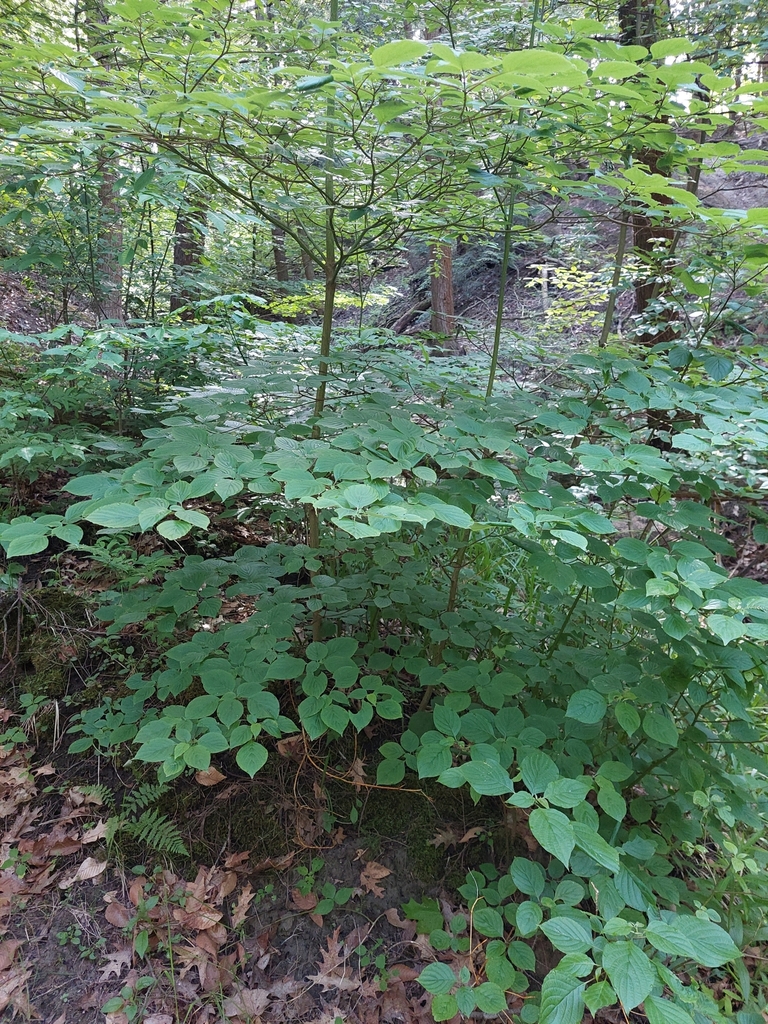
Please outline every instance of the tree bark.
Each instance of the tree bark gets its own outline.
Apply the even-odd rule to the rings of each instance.
[[[441,242],[430,247],[431,276],[430,281],[432,314],[431,319],[431,333],[444,337],[443,347],[451,351],[456,349],[456,321],[454,307],[454,299],[452,269],[452,247],[450,243]]]
[[[286,253],[286,238],[285,231],[277,227],[272,227],[272,246],[276,280],[280,283],[285,283],[289,281],[290,277],[290,273]]]
[[[120,258],[123,247],[123,224],[119,198],[114,188],[119,176],[111,157],[107,157],[102,165],[98,194],[99,203],[97,248],[98,292],[96,297],[98,318],[121,322],[123,318],[123,268]]]
[[[636,201],[630,215],[635,251],[646,270],[645,275],[635,283],[635,313],[642,316],[651,302],[663,297],[665,289],[658,279],[664,272],[663,262],[673,246],[675,231],[671,224],[652,218],[640,203]],[[649,48],[658,37],[658,17],[657,0],[626,0],[618,8],[622,45],[641,45]],[[654,331],[645,330],[636,335],[636,341],[643,345],[650,346],[670,341],[677,335],[677,330],[670,325]],[[635,160],[651,174],[664,173],[658,165],[664,153],[648,147],[636,154]],[[652,193],[652,199],[661,206],[672,204],[670,197]]]
[[[180,315],[182,320],[190,320],[193,316],[193,310],[186,308],[196,297],[191,281],[192,273],[200,268],[205,248],[205,228],[207,212],[207,203],[204,197],[198,193],[190,203],[185,200],[185,206],[178,210],[174,230],[173,266],[171,291],[169,307],[171,312],[182,310]]]
[[[119,197],[115,188],[120,175],[113,154],[102,149],[98,154],[99,168],[98,200],[99,206],[96,230],[95,293],[93,297],[96,313],[99,319],[123,321],[123,268],[120,260],[123,247],[123,225]],[[85,35],[89,51],[101,67],[109,71],[115,59],[107,28],[109,17],[104,0],[86,0],[83,7]]]

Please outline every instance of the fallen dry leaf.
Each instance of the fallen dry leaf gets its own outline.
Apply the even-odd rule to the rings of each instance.
[[[130,1024],[127,1014],[123,1010],[106,1013],[104,1017],[105,1024]]]
[[[407,919],[401,919],[397,908],[389,908],[385,913],[385,918],[392,926],[403,930],[403,937],[405,941],[411,941],[416,935],[416,926],[415,922]]]
[[[286,870],[292,865],[297,855],[297,851],[294,850],[289,853],[275,858],[267,858],[257,863],[251,870],[256,874],[271,870],[278,871]]]
[[[153,1013],[143,1018],[143,1024],[174,1024],[174,1019],[172,1014],[164,1013]]]
[[[318,967],[318,973],[314,975],[309,975],[308,980],[320,985],[324,992],[333,989],[341,991],[352,991],[360,989],[362,980],[358,977],[353,977],[347,967],[345,958],[339,938],[339,928],[337,928],[332,935],[327,938],[328,949],[321,951],[322,962]]]
[[[237,1015],[248,1017],[259,1017],[267,1007],[269,1000],[269,993],[263,989],[251,989],[241,988],[224,1000],[223,1009],[225,1017],[231,1017]]]
[[[0,1012],[12,1005],[15,1014],[16,1010],[28,1018],[32,1015],[26,992],[27,982],[32,973],[31,969],[26,969],[20,966],[14,966],[5,971],[0,979]]]
[[[10,967],[17,951],[22,944],[23,946],[23,940],[7,939],[0,943],[0,971],[4,971]]]
[[[280,756],[291,759],[295,761],[300,761],[303,759],[305,752],[304,738],[301,734],[297,734],[277,740],[276,748]]]
[[[317,897],[314,893],[302,894],[297,888],[291,889],[291,902],[296,909],[303,911],[312,911],[316,906],[318,901]]]
[[[457,834],[450,828],[439,829],[433,839],[429,840],[429,844],[438,848],[442,846],[447,849],[457,844],[459,840]]]
[[[107,865],[106,861],[99,861],[94,858],[88,857],[79,866],[74,874],[66,876],[59,883],[59,888],[66,889],[70,887],[75,883],[79,881],[92,880],[96,878],[105,871]]]
[[[353,761],[347,774],[351,779],[358,793],[364,784],[366,779],[365,764],[361,758],[357,757]]]
[[[213,900],[214,905],[219,905],[228,896],[234,891],[238,883],[238,878],[235,871],[228,871],[223,873],[219,872],[216,876],[214,881],[216,890]]]
[[[222,918],[223,914],[210,905],[202,902],[194,896],[189,896],[184,908],[178,907],[173,910],[173,918],[184,927],[199,930],[213,928]]]
[[[483,826],[477,826],[466,831],[459,841],[463,844],[487,834],[489,830]]]
[[[214,765],[205,770],[198,770],[195,774],[195,779],[201,786],[210,787],[217,785],[227,777],[219,771]]]
[[[231,915],[231,924],[233,928],[238,929],[244,922],[247,915],[248,909],[256,894],[253,891],[249,882],[243,888],[239,895],[236,903]]]
[[[113,901],[108,904],[105,913],[106,920],[111,924],[121,929],[127,926],[132,919],[132,915],[127,908],[117,901]]]
[[[245,851],[234,853],[227,856],[224,863],[224,868],[228,870],[239,870],[243,871],[247,870],[248,862],[250,855],[250,851]]]
[[[388,869],[376,861],[369,861],[361,873],[360,878],[361,885],[365,891],[369,892],[376,897],[383,898],[385,894],[384,890],[376,883],[393,873]]]
[[[99,982],[106,982],[113,976],[119,980],[124,967],[129,967],[132,960],[132,949],[127,947],[108,954],[99,977]]]
[[[93,827],[84,831],[81,840],[83,844],[89,844],[105,838],[107,833],[107,821],[100,819]]]

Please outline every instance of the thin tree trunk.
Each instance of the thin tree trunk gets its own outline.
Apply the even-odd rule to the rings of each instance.
[[[455,316],[452,265],[452,247],[450,243],[441,242],[430,247],[431,276],[430,281],[432,312],[431,321],[431,330],[433,334],[442,336],[444,340],[443,347],[450,351],[456,351],[456,320]]]
[[[123,247],[123,224],[119,198],[115,186],[120,176],[116,164],[114,154],[102,148],[97,157],[99,162],[98,209],[96,230],[97,244],[96,262],[97,278],[94,299],[95,311],[100,319],[123,321],[123,268],[120,260]],[[100,66],[107,71],[111,68],[114,60],[114,52],[111,47],[107,27],[109,18],[104,0],[86,0],[83,6],[85,36],[89,50]],[[95,84],[103,84],[96,74]]]
[[[665,270],[664,264],[674,243],[675,231],[671,224],[651,218],[641,203],[634,201],[629,219],[633,230],[634,249],[645,269],[635,286],[635,313],[642,316],[652,302],[664,296],[665,286],[658,280]],[[658,37],[658,19],[657,0],[627,0],[618,7],[622,43],[650,47]],[[670,325],[654,331],[645,329],[634,338],[640,344],[650,346],[670,341],[678,334],[676,328]],[[647,148],[638,153],[635,160],[651,174],[660,174],[659,162],[664,155],[661,151]],[[658,194],[652,194],[652,200],[662,206],[671,204],[671,198]]]
[[[123,226],[119,198],[114,188],[119,176],[111,156],[103,162],[98,192],[99,202],[98,225],[98,284],[99,292],[97,296],[98,314],[101,319],[123,321],[123,268],[120,258],[123,247]]]
[[[192,283],[192,274],[200,269],[205,247],[205,229],[207,213],[207,201],[203,195],[197,193],[191,201],[185,200],[185,207],[178,209],[174,230],[172,285],[169,306],[171,313],[181,309],[181,319],[188,320],[193,316],[192,310],[187,308],[196,296]]]
[[[289,281],[290,277],[290,273],[286,253],[286,238],[285,231],[277,227],[272,227],[272,246],[276,280],[280,283],[285,283]]]

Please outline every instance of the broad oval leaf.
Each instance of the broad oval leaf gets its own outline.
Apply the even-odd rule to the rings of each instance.
[[[567,868],[569,864],[571,854],[575,846],[575,841],[571,822],[562,812],[552,808],[538,808],[530,813],[529,826],[534,836],[543,849],[555,856]]]
[[[585,724],[596,724],[604,719],[607,709],[607,704],[605,698],[594,690],[585,689],[574,693],[569,700],[566,715]]]
[[[575,976],[556,968],[548,973],[542,985],[539,1019],[539,1024],[580,1024],[584,1013],[584,991],[587,984]]]
[[[456,983],[457,979],[453,971],[447,964],[436,962],[426,966],[419,976],[418,981],[426,991],[434,995],[447,995]]]
[[[626,1012],[635,1008],[649,995],[657,979],[655,968],[645,953],[631,941],[616,941],[608,944],[603,951],[602,964]]]
[[[261,744],[256,742],[250,742],[239,748],[236,755],[236,761],[240,768],[252,777],[260,770],[267,761],[268,753],[267,749]]]

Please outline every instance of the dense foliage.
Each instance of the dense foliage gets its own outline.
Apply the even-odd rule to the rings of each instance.
[[[208,0],[177,6],[124,0],[81,39],[22,25],[0,68],[0,108],[6,133],[1,196],[12,271],[44,268],[59,306],[97,309],[44,334],[2,334],[0,462],[4,485],[2,588],[13,605],[30,556],[83,552],[112,573],[98,606],[104,650],[126,668],[98,700],[70,709],[70,749],[156,766],[162,784],[223,758],[252,777],[265,767],[276,740],[299,732],[332,753],[356,733],[372,754],[381,787],[427,779],[501,804],[515,825],[512,863],[472,870],[461,889],[469,921],[429,933],[436,952],[485,941],[481,978],[436,959],[421,975],[436,1020],[507,1011],[507,992],[526,993],[523,1024],[573,1024],[605,1007],[642,1008],[651,1024],[733,1020],[712,979],[731,971],[742,1024],[762,1020],[739,949],[767,940],[765,696],[768,588],[738,572],[729,535],[734,522],[764,544],[768,392],[753,316],[766,284],[768,210],[731,211],[702,205],[691,182],[700,170],[763,171],[763,151],[715,136],[736,114],[760,119],[762,90],[698,59],[717,27],[644,45],[614,41],[615,26],[577,17],[540,25],[538,10],[510,35],[499,25],[471,45],[471,5],[437,39],[392,37],[388,6],[378,12],[376,46],[295,6],[286,21]],[[366,324],[366,296],[386,255],[416,239],[434,247],[489,235],[500,252],[501,299],[486,354],[457,355],[449,337],[418,345]],[[593,340],[565,358],[522,356],[503,326],[505,278],[512,254],[539,243],[545,223],[576,217],[616,222],[620,242],[585,286],[602,288],[600,314],[584,320]],[[276,243],[298,264],[303,253],[324,281],[285,288],[252,268]],[[207,240],[207,258],[171,263],[158,240],[180,223]],[[615,335],[609,296],[652,283],[627,339]],[[567,298],[541,318],[539,345],[583,308]],[[641,213],[664,241],[632,251],[625,234]],[[156,315],[170,294],[180,296],[179,268],[189,276],[173,315]],[[338,298],[355,294],[361,320],[354,328]],[[578,266],[562,286],[584,302]],[[31,497],[43,481],[56,496],[49,507]],[[119,279],[122,310],[102,316]],[[234,622],[222,610],[234,600],[249,612]],[[301,323],[279,321],[286,295]]]

